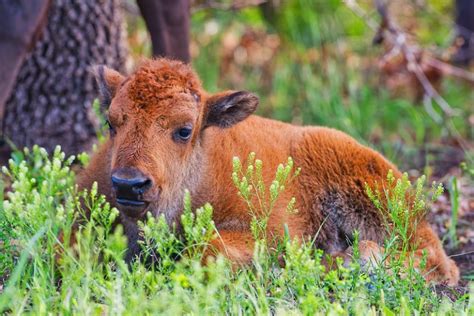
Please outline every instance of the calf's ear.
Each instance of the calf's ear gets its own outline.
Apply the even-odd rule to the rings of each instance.
[[[245,119],[256,110],[260,99],[254,94],[246,91],[230,92],[219,93],[210,97],[206,102],[207,112],[205,127],[210,126],[217,126],[223,128],[229,127]]]
[[[103,65],[93,66],[93,72],[94,72],[98,88],[100,105],[102,110],[106,110],[110,105],[112,99],[117,91],[120,84],[124,79],[123,75],[116,71]]]

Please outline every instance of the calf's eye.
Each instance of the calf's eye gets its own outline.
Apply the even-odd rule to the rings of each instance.
[[[180,141],[188,141],[192,134],[192,129],[189,127],[184,127],[177,129],[174,133],[174,139]]]

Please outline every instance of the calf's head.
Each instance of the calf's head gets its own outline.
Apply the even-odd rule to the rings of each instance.
[[[245,91],[231,91],[210,95],[204,91],[198,78],[189,66],[177,61],[158,59],[143,62],[131,76],[125,77],[115,71],[102,66],[95,67],[102,108],[108,108],[107,117],[110,130],[110,183],[116,204],[120,211],[129,217],[140,218],[149,211],[156,215],[164,213],[169,222],[175,220],[182,205],[184,189],[194,190],[199,183],[204,151],[202,145],[203,131],[210,126],[227,128],[247,118],[258,106],[258,97]]]

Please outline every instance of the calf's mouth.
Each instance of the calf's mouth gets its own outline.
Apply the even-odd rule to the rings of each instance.
[[[146,197],[150,192],[153,186],[152,180],[139,170],[135,168],[121,168],[113,171],[111,177],[112,189],[118,209],[128,217],[137,218],[144,216],[150,204]]]

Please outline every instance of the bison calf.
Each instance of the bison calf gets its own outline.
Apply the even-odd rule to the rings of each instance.
[[[285,222],[292,236],[309,239],[319,233],[314,245],[332,255],[345,254],[355,230],[360,231],[361,254],[372,253],[384,240],[383,217],[365,194],[365,183],[372,187],[378,184],[384,185],[390,168],[398,178],[401,172],[377,152],[360,144],[344,133],[324,127],[300,127],[252,115],[260,101],[254,94],[243,91],[230,91],[214,94],[204,91],[198,78],[189,66],[177,61],[160,59],[145,61],[129,78],[103,66],[96,69],[102,105],[108,108],[108,121],[110,128],[110,137],[94,156],[89,166],[78,176],[79,187],[88,188],[96,180],[102,194],[106,195],[109,202],[120,210],[120,220],[129,239],[129,254],[137,253],[137,220],[143,219],[148,211],[156,217],[163,213],[169,223],[179,222],[185,189],[189,189],[195,206],[210,202],[215,209],[213,217],[220,236],[212,245],[235,262],[244,263],[251,261],[253,242],[249,227],[250,217],[245,204],[238,196],[231,178],[233,156],[245,158],[251,152],[264,161],[263,181],[270,182],[279,163],[291,156],[297,166],[301,167],[301,173],[285,192],[285,203],[276,204],[268,222],[268,236],[282,236]],[[427,280],[456,284],[459,278],[458,268],[446,255],[439,240],[425,220],[417,226],[413,243],[418,245],[419,254],[425,249],[427,254]],[[295,196],[299,212],[290,214],[286,210],[286,201]]]

